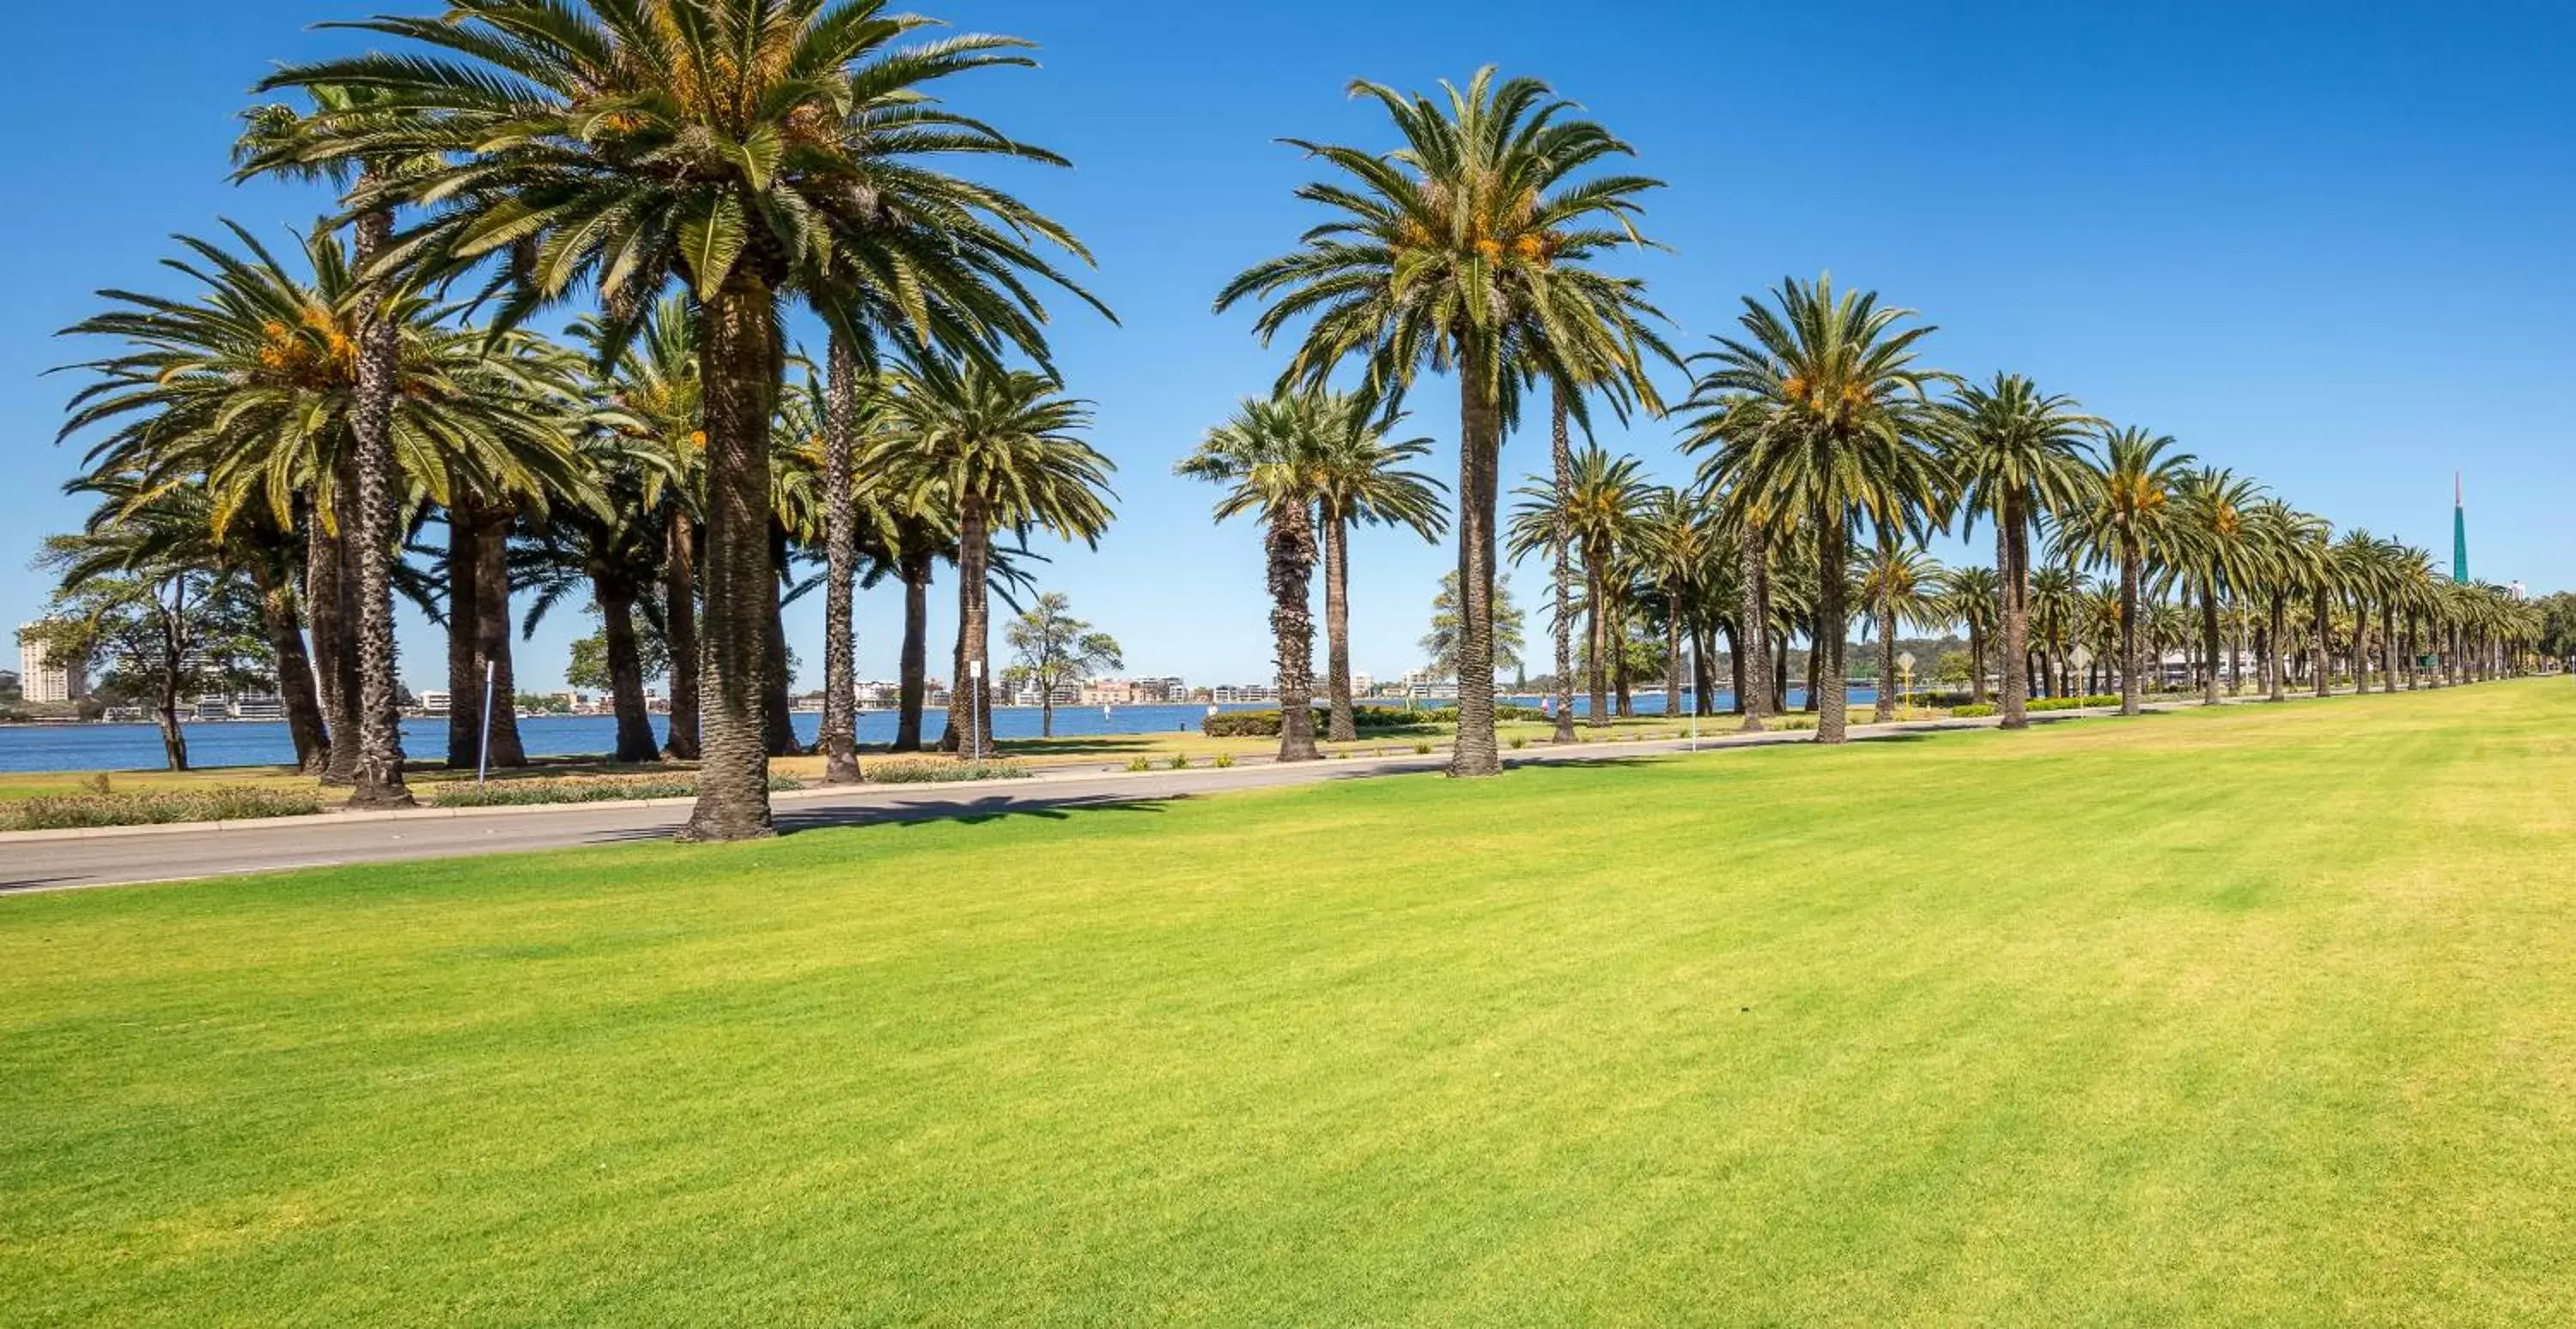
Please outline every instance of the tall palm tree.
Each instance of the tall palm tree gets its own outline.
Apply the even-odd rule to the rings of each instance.
[[[1610,726],[1608,687],[1613,660],[1625,639],[1617,609],[1620,558],[1642,535],[1640,520],[1653,492],[1636,457],[1613,456],[1597,444],[1587,444],[1574,458],[1569,484],[1560,486],[1539,477],[1517,491],[1522,497],[1511,524],[1509,552],[1515,560],[1564,542],[1578,553],[1582,567],[1587,646],[1585,654],[1590,728]]]
[[[953,504],[958,544],[960,635],[945,748],[963,753],[991,749],[989,689],[989,589],[995,532],[1049,531],[1062,539],[1095,546],[1111,520],[1109,476],[1115,465],[1076,435],[1090,424],[1090,403],[1062,395],[1058,384],[1045,374],[932,358],[887,378],[884,401],[887,425],[868,449],[860,469],[899,476],[895,494],[918,502],[939,494]]]
[[[1913,312],[1879,304],[1875,293],[1835,292],[1827,276],[1809,284],[1785,279],[1769,304],[1746,298],[1742,339],[1718,337],[1719,350],[1692,358],[1708,367],[1696,381],[1694,437],[1717,442],[1718,449],[1702,466],[1702,482],[1727,488],[1751,504],[1751,515],[1766,527],[1802,526],[1816,539],[1819,592],[1814,633],[1819,743],[1846,740],[1847,566],[1851,536],[1860,527],[1910,527],[1921,513],[1937,508],[1948,482],[1932,445],[1943,430],[1927,390],[1950,377],[1916,364],[1916,347],[1930,326],[1899,327]]]
[[[351,806],[395,809],[416,803],[404,781],[399,721],[392,588],[400,500],[393,429],[401,333],[386,307],[396,295],[385,275],[371,271],[395,243],[396,200],[379,195],[387,176],[419,169],[425,163],[416,151],[381,141],[398,116],[378,89],[361,80],[343,84],[320,80],[302,85],[312,103],[309,113],[274,104],[249,111],[234,155],[242,177],[270,174],[331,181],[345,191],[352,217],[352,268],[362,276],[347,310],[354,348],[346,478],[351,494],[350,528],[340,550],[350,554],[354,577],[355,761],[343,763],[352,784]],[[336,134],[377,141],[371,149],[341,153],[327,146]]]
[[[904,44],[928,19],[886,13],[883,0],[454,0],[441,18],[378,18],[345,26],[398,39],[407,49],[286,68],[265,87],[368,87],[376,107],[368,117],[329,117],[294,160],[391,159],[415,162],[351,193],[353,211],[421,203],[424,219],[390,245],[386,257],[443,277],[502,258],[505,322],[592,287],[612,323],[631,326],[673,278],[693,290],[704,403],[707,719],[699,799],[685,836],[730,840],[769,834],[766,708],[772,563],[767,440],[783,364],[778,318],[782,302],[805,292],[832,330],[863,343],[892,328],[913,342],[989,360],[1005,344],[1041,360],[1047,351],[1032,277],[1077,290],[1032,247],[1043,242],[1082,255],[1070,233],[1006,193],[936,170],[939,157],[966,152],[1057,164],[1061,160],[942,106],[934,89],[953,74],[1030,62],[1016,40],[978,35]]]
[[[1882,541],[1860,568],[1860,593],[1872,612],[1879,649],[1874,722],[1884,723],[1895,718],[1898,673],[1896,639],[1900,630],[1927,629],[1938,625],[1945,617],[1941,588],[1945,571],[1937,561],[1915,544]]]
[[[1349,533],[1354,522],[1404,527],[1434,541],[1447,529],[1443,486],[1436,480],[1405,467],[1430,453],[1430,440],[1422,438],[1391,442],[1386,437],[1387,422],[1379,421],[1364,398],[1328,393],[1314,407],[1318,432],[1313,462],[1326,603],[1328,739],[1344,743],[1357,738],[1352,693],[1348,619]]]
[[[576,324],[576,332],[590,345],[602,426],[617,430],[631,446],[650,447],[657,463],[646,469],[643,497],[664,525],[660,597],[661,620],[671,654],[669,725],[663,754],[675,760],[694,761],[699,757],[699,650],[695,556],[703,480],[704,433],[695,326],[686,296],[671,294],[657,302],[622,346],[597,322]]]
[[[607,501],[595,506],[568,506],[532,523],[511,552],[513,578],[534,592],[521,629],[529,635],[553,608],[575,592],[586,593],[600,614],[616,729],[613,759],[621,763],[650,762],[659,754],[648,713],[637,614],[647,589],[657,581],[664,549],[662,521],[643,495],[650,484],[669,481],[667,457],[603,430],[594,434],[583,451]]]
[[[1996,530],[1998,571],[2003,599],[1999,614],[2002,637],[2002,723],[2005,728],[2025,728],[2030,684],[2027,671],[2031,578],[2030,530],[2033,521],[2075,510],[2084,490],[2083,436],[2103,422],[2084,414],[2072,397],[2042,394],[2028,377],[1998,373],[1989,385],[1962,387],[1948,414],[1943,453],[1959,489],[1969,530],[1981,515],[1991,519]]]
[[[1332,416],[1336,404],[1322,393],[1281,391],[1268,399],[1245,399],[1232,419],[1210,430],[1196,449],[1176,465],[1176,474],[1229,487],[1215,508],[1216,520],[1253,513],[1263,526],[1281,713],[1280,762],[1308,761],[1320,758],[1313,730],[1311,578],[1316,559],[1315,516],[1320,496],[1325,436],[1341,426]]]
[[[1723,537],[1711,508],[1677,487],[1656,487],[1647,494],[1636,514],[1632,541],[1634,568],[1664,601],[1666,717],[1676,717],[1681,713],[1684,664],[1682,646],[1686,635],[1698,640],[1693,624],[1700,616],[1711,570],[1726,561]],[[1695,699],[1704,700],[1706,688],[1694,680]],[[1702,670],[1705,666],[1705,650],[1696,653]]]
[[[2255,580],[2253,544],[2246,517],[2263,493],[2259,485],[2224,468],[2204,467],[2190,473],[2176,492],[2176,526],[2181,557],[2176,563],[2187,599],[2196,592],[2201,608],[2201,664],[2205,706],[2221,704],[2221,600],[2238,594]]]
[[[2002,599],[2001,580],[1995,569],[1973,566],[1946,568],[1940,578],[1940,609],[1946,620],[1963,625],[1968,635],[1971,660],[1971,703],[1984,704],[1987,654],[1986,647],[1997,630]]]
[[[2090,474],[2074,507],[2067,514],[2072,540],[2118,568],[2119,626],[2118,654],[2121,679],[2121,715],[2135,716],[2141,712],[2141,685],[2147,666],[2142,654],[2141,601],[2150,567],[2175,552],[2173,498],[2197,458],[2176,449],[2175,439],[2135,426],[2116,428],[2105,425],[2100,431]]]
[[[2344,533],[2333,548],[2338,585],[2351,617],[2352,629],[2348,654],[2357,693],[2368,694],[2371,690],[2371,653],[2374,610],[2387,590],[2386,542],[2367,531],[2358,529]]]
[[[2254,561],[2266,601],[2263,660],[2266,699],[2277,702],[2287,699],[2284,662],[2289,630],[2288,612],[2292,596],[2322,584],[2328,576],[2330,525],[2323,519],[2297,510],[2274,496],[2258,501],[2249,515]],[[2324,623],[2314,625],[2322,639]]]
[[[1362,81],[1351,89],[1386,110],[1404,144],[1388,154],[1289,139],[1342,177],[1303,186],[1297,195],[1337,214],[1309,231],[1299,249],[1244,271],[1219,294],[1219,311],[1251,298],[1266,302],[1255,326],[1265,343],[1292,323],[1306,327],[1280,385],[1321,386],[1345,360],[1364,361],[1364,394],[1392,413],[1424,368],[1456,376],[1461,414],[1458,526],[1462,625],[1458,664],[1460,719],[1450,769],[1452,776],[1489,776],[1502,770],[1495,735],[1494,599],[1501,444],[1518,414],[1522,384],[1542,380],[1571,394],[1608,377],[1651,404],[1643,360],[1662,351],[1640,283],[1596,272],[1588,264],[1612,247],[1645,244],[1634,227],[1640,196],[1659,182],[1631,175],[1577,177],[1632,150],[1534,79],[1497,80],[1489,67],[1437,101]]]

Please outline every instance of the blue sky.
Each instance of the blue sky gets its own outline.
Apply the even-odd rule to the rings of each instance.
[[[1209,301],[1234,271],[1288,247],[1310,216],[1289,194],[1310,172],[1281,134],[1384,146],[1384,125],[1342,95],[1354,75],[1420,87],[1488,63],[1547,79],[1637,146],[1639,170],[1670,182],[1652,201],[1648,229],[1673,250],[1636,261],[1687,347],[1729,322],[1743,293],[1827,269],[1939,324],[1926,358],[1965,375],[2020,370],[2112,419],[2172,432],[2197,454],[2262,478],[2304,508],[2447,554],[2451,472],[2467,472],[2475,572],[2544,590],[2576,586],[2565,386],[2576,379],[2576,134],[2574,8],[2545,4],[1921,4],[1205,3],[928,0],[916,7],[963,27],[1036,39],[1045,68],[977,77],[954,89],[959,104],[1073,158],[1074,171],[1013,173],[1010,184],[1077,228],[1101,263],[1092,281],[1122,322],[1062,309],[1058,360],[1073,390],[1098,402],[1097,443],[1119,463],[1120,520],[1100,551],[1062,550],[1043,580],[1126,645],[1132,669],[1211,682],[1268,674],[1257,535],[1209,522],[1209,492],[1171,477],[1170,464],[1241,395],[1266,389],[1282,359]],[[10,208],[0,251],[0,405],[11,478],[0,501],[0,624],[31,617],[47,589],[24,565],[44,532],[76,523],[83,508],[55,492],[79,454],[51,442],[71,381],[40,373],[83,352],[51,334],[95,309],[94,288],[157,284],[171,231],[209,231],[221,215],[272,230],[309,221],[328,200],[285,186],[226,184],[225,151],[247,87],[272,62],[345,49],[349,35],[305,31],[321,19],[433,9],[422,0],[123,0],[25,6],[20,54],[0,97],[20,133],[0,172]],[[1383,677],[1411,666],[1446,550],[1380,531],[1354,547],[1354,659]],[[861,597],[861,674],[892,675],[900,604],[886,591]],[[552,684],[584,622],[566,610],[518,658],[523,684]],[[1455,392],[1433,381],[1417,396],[1412,430],[1439,441],[1438,470],[1454,468]],[[1679,478],[1667,428],[1650,424],[1604,437]],[[405,677],[434,686],[442,657],[423,625],[405,634]],[[810,684],[819,666],[819,609],[790,610]],[[1544,462],[1544,439],[1525,430],[1505,458],[1514,475]]]

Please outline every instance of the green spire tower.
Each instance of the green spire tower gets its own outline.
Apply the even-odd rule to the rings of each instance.
[[[2464,585],[2469,583],[2468,554],[2465,519],[2464,492],[2459,472],[2455,473],[2454,548],[2451,563],[2452,578],[2455,583]]]

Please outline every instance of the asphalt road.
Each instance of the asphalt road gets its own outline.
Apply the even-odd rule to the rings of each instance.
[[[661,800],[653,803],[354,814],[229,823],[215,827],[147,827],[89,832],[0,834],[0,894],[183,880],[367,863],[387,863],[604,845],[671,838],[688,818],[688,800]],[[1169,800],[1230,791],[1440,770],[1446,753],[1279,764],[1263,762],[1184,771],[1056,773],[1012,782],[925,786],[868,786],[788,792],[773,796],[777,825],[786,834],[828,826],[1043,813],[1051,809]],[[1683,750],[1692,743],[1663,741],[1534,748],[1505,755],[1510,765],[1584,763]],[[1988,719],[1927,721],[1852,728],[1859,740],[1927,730],[1992,727]],[[1759,735],[1713,734],[1696,741],[1700,750],[1808,740],[1812,735],[1793,731]],[[2061,712],[2045,718],[2062,720],[2096,712]]]

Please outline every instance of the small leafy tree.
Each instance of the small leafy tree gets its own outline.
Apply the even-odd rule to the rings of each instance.
[[[188,756],[180,709],[183,698],[265,684],[270,664],[258,597],[245,577],[154,558],[127,558],[133,551],[116,534],[52,536],[38,558],[38,566],[62,577],[43,622],[30,631],[53,659],[94,661],[102,666],[103,689],[146,700],[153,709],[170,771],[188,770]]]
[[[568,685],[576,689],[606,693],[614,687],[608,660],[607,634],[604,628],[572,642],[565,678]],[[648,617],[638,619],[635,636],[640,658],[641,678],[648,681],[670,676],[673,660],[666,634]]]
[[[1100,670],[1124,667],[1121,647],[1109,634],[1093,631],[1091,624],[1071,616],[1068,596],[1053,591],[1037,596],[1030,608],[1013,620],[1006,630],[1006,640],[1017,662],[1004,672],[1003,681],[1012,688],[1033,684],[1041,693],[1042,737],[1051,738],[1054,697],[1057,688],[1082,681]]]
[[[1459,610],[1457,573],[1445,573],[1433,603],[1430,631],[1419,641],[1436,678],[1453,678],[1457,676],[1462,618]],[[1511,596],[1509,577],[1496,580],[1492,613],[1492,663],[1495,668],[1521,669],[1525,646],[1524,615]]]

